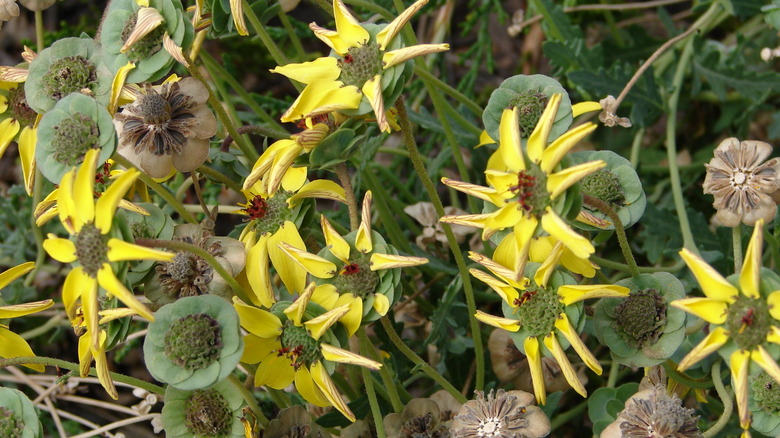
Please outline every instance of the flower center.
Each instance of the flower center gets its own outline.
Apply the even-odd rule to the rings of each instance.
[[[516,97],[511,100],[508,108],[518,107],[518,121],[521,137],[527,138],[534,130],[547,104],[549,99],[547,95],[538,92],[534,90],[528,90],[521,93]]]
[[[143,221],[133,222],[131,226],[131,231],[134,240],[141,239],[149,239],[155,237],[154,231],[150,225]]]
[[[160,275],[160,281],[169,295],[173,295],[177,298],[209,294],[209,287],[214,275],[213,268],[201,257],[186,251],[177,253],[172,261],[163,263],[156,268]],[[189,236],[184,236],[181,241],[201,247],[215,257],[223,254],[224,250],[219,242],[214,242],[206,247],[206,239],[194,239]]]
[[[1,407],[0,408],[0,436],[11,438],[21,438],[26,426],[23,421],[14,415],[14,411]]]
[[[349,48],[347,54],[337,62],[338,66],[341,70],[341,74],[339,78],[345,85],[352,85],[361,88],[366,82],[382,72],[383,68],[382,56],[379,45],[375,42]]]
[[[508,188],[517,198],[520,207],[528,214],[539,217],[543,214],[545,209],[551,204],[550,195],[546,188],[547,180],[547,176],[538,165],[531,164],[528,169],[518,172],[517,177],[517,185]]]
[[[558,295],[553,290],[549,289],[531,286],[527,289],[517,298],[513,304],[522,328],[530,333],[530,336],[542,336],[553,331],[555,322],[559,314],[563,312],[563,305],[560,301]]]
[[[594,197],[608,204],[613,208],[624,204],[625,198],[624,192],[617,175],[609,170],[605,169],[601,169],[584,177],[581,181],[582,193]],[[593,211],[599,210],[598,209],[586,204],[585,207]]]
[[[161,24],[130,47],[125,54],[130,61],[136,64],[150,57],[159,51],[163,46],[162,42],[165,31],[165,26]],[[132,32],[137,22],[137,14],[134,14],[125,24],[120,36],[122,41],[125,42]]]
[[[780,385],[770,376],[764,372],[752,378],[751,386],[753,398],[761,409],[768,414],[775,416],[780,415]]]
[[[90,116],[80,113],[76,113],[62,120],[59,125],[54,127],[55,132],[52,141],[55,160],[67,166],[74,166],[83,161],[83,157],[89,149],[97,148],[99,144],[99,137],[100,133],[97,124]]]
[[[192,435],[197,436],[220,437],[229,433],[232,426],[232,412],[227,402],[222,394],[213,389],[195,390],[185,403],[185,426]]]
[[[150,89],[150,92],[141,96],[136,103],[136,110],[139,111],[143,119],[144,123],[148,124],[159,125],[167,123],[171,118],[171,106],[166,98]]]
[[[733,303],[728,306],[725,326],[729,333],[729,337],[734,340],[740,349],[752,350],[765,342],[772,326],[772,320],[766,300],[759,298],[752,298],[739,294]]]
[[[292,321],[287,320],[283,328],[280,342],[282,346],[278,351],[278,355],[287,357],[291,361],[291,365],[297,370],[302,366],[309,366],[322,358],[319,341],[312,338],[304,327],[295,326]]]
[[[333,279],[333,283],[336,287],[339,293],[350,293],[361,298],[365,298],[366,296],[375,292],[379,279],[378,274],[374,271],[370,271],[370,258],[367,254],[359,253],[358,255],[342,268],[337,276]]]
[[[96,273],[100,270],[104,263],[108,263],[108,258],[107,256],[108,248],[103,238],[102,232],[91,223],[83,225],[81,229],[77,234],[75,244],[77,258],[85,273],[94,278],[98,277]]]
[[[736,189],[744,189],[748,188],[749,184],[753,179],[753,175],[750,171],[743,169],[736,169],[730,176],[730,185]]]
[[[256,195],[245,204],[243,204],[245,212],[249,215],[251,222],[250,226],[254,227],[255,231],[261,234],[276,232],[285,222],[290,219],[292,210],[287,206],[287,200],[292,194],[292,192],[279,190],[272,196],[265,198],[260,195]]]
[[[218,360],[222,346],[221,339],[221,328],[218,321],[206,314],[191,314],[183,317],[171,324],[164,338],[165,352],[167,358],[180,367],[190,370],[197,370],[205,368],[212,363]]]
[[[491,417],[479,421],[479,424],[477,430],[477,437],[497,437],[501,436],[500,431],[503,425],[503,420],[496,417]]]
[[[94,64],[82,56],[72,56],[59,59],[53,62],[44,76],[42,82],[43,89],[46,95],[57,101],[69,94],[75,92],[80,92],[85,89],[91,90],[97,85],[97,76]]]
[[[426,414],[411,418],[402,425],[399,436],[414,438],[439,438],[449,436],[446,430],[446,427],[436,427],[437,425],[431,412],[427,412]]]
[[[631,292],[629,296],[615,308],[616,322],[619,329],[624,335],[625,339],[629,345],[635,348],[641,348],[649,344],[657,342],[663,332],[661,328],[666,324],[666,305],[663,298],[653,288],[648,290]]]
[[[26,97],[23,86],[17,86],[8,91],[8,106],[11,112],[13,119],[18,121],[20,125],[32,127],[38,114],[28,106],[26,99]]]

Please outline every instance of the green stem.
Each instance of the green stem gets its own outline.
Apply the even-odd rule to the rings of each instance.
[[[281,66],[285,65],[289,62],[286,57],[281,51],[269,34],[267,32],[264,26],[260,21],[256,14],[255,14],[247,0],[242,0],[244,12],[249,20],[251,25],[277,64]]]
[[[45,32],[43,20],[43,10],[36,10],[34,13],[37,51],[40,53],[45,47]]]
[[[241,193],[242,188],[241,184],[239,184],[220,172],[214,169],[209,167],[204,164],[197,168],[196,171],[227,186],[231,189],[238,193]]]
[[[713,385],[712,381],[706,381],[697,379],[693,379],[686,375],[676,370],[676,364],[670,360],[668,360],[662,364],[668,377],[684,385],[694,389],[710,389]]]
[[[31,286],[38,272],[45,264],[47,254],[43,247],[43,242],[46,238],[43,234],[42,228],[37,225],[36,218],[32,214],[31,221],[31,227],[36,244],[37,252],[34,268],[27,276],[24,282],[25,286]],[[36,167],[33,188],[32,208],[35,209],[40,202],[43,196],[42,192],[43,188],[44,178],[40,170]]]
[[[383,419],[380,407],[378,403],[374,386],[374,382],[369,369],[361,366],[361,371],[365,387],[377,432],[379,438],[385,438],[385,433],[383,423]],[[366,355],[371,348],[368,338],[366,335],[364,327],[360,327],[358,333],[362,355]]]
[[[732,228],[732,240],[733,246],[734,264],[734,268],[735,274],[740,274],[742,267],[743,262],[742,243],[742,231],[741,222]]]
[[[64,321],[62,314],[57,314],[57,315],[49,319],[43,324],[21,334],[19,335],[24,339],[31,339],[36,337],[61,324],[69,326],[71,323]]]
[[[570,410],[559,414],[556,414],[550,423],[552,432],[561,426],[568,423],[581,414],[587,409],[588,404],[587,400],[582,402],[578,405]]]
[[[391,341],[403,354],[426,374],[439,384],[442,388],[449,392],[459,403],[464,403],[468,400],[446,379],[434,369],[410,348],[404,342],[398,335],[386,315],[380,319],[383,326]]]
[[[584,204],[597,208],[601,212],[608,216],[613,223],[621,250],[629,268],[629,272],[633,276],[639,275],[639,271],[631,249],[621,220],[612,207],[607,203],[595,197],[583,193]]]
[[[142,246],[149,247],[158,247],[173,250],[179,252],[189,252],[205,260],[225,281],[233,290],[238,297],[245,302],[250,302],[246,293],[240,285],[210,253],[204,249],[198,246],[181,241],[171,240],[147,239],[136,239],[135,243]]]
[[[480,117],[482,116],[483,110],[478,104],[456,89],[443,81],[428,71],[427,67],[420,65],[415,65],[415,74],[439,89],[462,104],[467,108],[475,115]]]
[[[618,380],[619,362],[613,360],[611,365],[607,383],[607,388],[614,388]]]
[[[373,1],[357,0],[346,0],[346,3],[372,12],[378,14],[388,21],[392,21],[395,17],[393,16],[392,12],[384,8]]]
[[[296,57],[299,59],[303,59],[305,56],[305,51],[294,29],[288,16],[284,11],[280,10],[281,11],[277,15],[286,31],[292,43],[296,53]]]
[[[382,362],[382,366],[379,371],[383,383],[387,390],[389,399],[393,407],[394,412],[399,413],[403,410],[404,406],[401,400],[395,383],[392,378],[386,362],[380,358],[378,353],[369,340],[363,327],[361,327],[358,333],[361,344],[362,354],[367,356],[376,361]]]
[[[702,433],[703,437],[710,438],[717,436],[719,434],[729,421],[734,407],[733,401],[730,393],[722,383],[720,370],[722,361],[718,360],[712,367],[712,382],[723,404],[723,412],[717,421],[706,431]]]
[[[632,144],[630,156],[630,162],[633,168],[636,169],[639,163],[639,154],[644,137],[645,129],[644,127],[639,128],[635,134]]]
[[[290,400],[288,395],[284,392],[270,387],[266,387],[269,394],[276,405],[281,409],[287,408],[287,407],[291,406]]]
[[[80,365],[76,363],[65,361],[60,359],[37,356],[28,357],[0,358],[0,369],[10,366],[16,366],[24,364],[38,364],[46,366],[51,366],[69,370],[78,373],[80,369]],[[111,379],[115,381],[147,390],[149,392],[164,395],[166,388],[133,377],[113,372],[110,372]],[[91,366],[88,375],[97,377],[97,372],[95,368]]]
[[[630,272],[630,267],[625,264],[613,261],[593,255],[590,260],[600,266],[624,272]],[[640,273],[669,272],[678,272],[686,266],[684,262],[681,260],[672,266],[664,267],[638,267],[639,274]]]
[[[349,212],[350,226],[350,231],[354,231],[358,229],[359,225],[360,215],[358,211],[357,202],[349,173],[345,162],[341,162],[336,165],[334,170],[339,180],[340,184],[345,191],[346,199]]]
[[[138,178],[161,197],[187,222],[196,224],[198,222],[194,216],[186,210],[180,202],[165,188],[148,175],[142,171],[141,172]],[[112,158],[116,163],[128,169],[135,168],[137,167],[119,154],[115,153]]]
[[[242,396],[258,421],[264,428],[268,425],[269,419],[264,414],[254,397],[242,383],[234,376],[232,375],[227,378],[233,386]]]
[[[484,386],[485,372],[484,354],[479,323],[476,318],[476,306],[470,276],[462,253],[449,224],[441,223],[449,246],[457,265],[462,282],[468,308],[471,331],[474,345],[476,364],[476,390],[482,390]],[[396,106],[398,110],[399,122],[401,126],[407,148],[414,168],[422,182],[439,218],[444,216],[444,208],[435,187],[420,158],[420,154],[413,136],[403,100],[401,97],[397,102]]]

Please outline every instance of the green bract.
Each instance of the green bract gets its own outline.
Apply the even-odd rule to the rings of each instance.
[[[646,205],[646,198],[640,179],[628,160],[613,152],[606,151],[597,151],[577,152],[570,154],[575,164],[598,160],[606,162],[606,167],[584,178],[580,182],[581,192],[599,199],[607,203],[618,215],[624,228],[630,227],[639,221],[644,212]],[[591,231],[604,229],[613,230],[614,225],[607,215],[584,202],[582,207],[584,211],[602,221],[606,222],[605,226],[599,228],[577,221],[573,224],[582,229]]]
[[[499,87],[491,93],[482,117],[486,132],[496,142],[499,138],[499,124],[504,110],[516,106],[521,109],[519,119],[521,137],[526,138],[530,135],[544,110],[550,96],[557,93],[562,94],[561,102],[548,138],[548,143],[552,142],[567,130],[572,122],[571,102],[567,92],[556,80],[544,75],[516,75],[503,81]]]
[[[4,438],[35,438],[43,436],[43,431],[34,406],[24,393],[15,389],[0,387],[0,435]]]
[[[651,274],[640,274],[634,277],[619,281],[615,284],[628,287],[632,294],[626,298],[602,298],[595,306],[594,322],[596,335],[601,343],[609,347],[613,359],[622,364],[634,367],[647,367],[662,363],[675,353],[685,338],[685,326],[686,312],[670,305],[673,300],[685,298],[685,291],[679,280],[669,273],[658,272]]]
[[[163,47],[162,40],[166,32],[176,45],[187,51],[194,37],[194,32],[191,22],[184,16],[182,4],[179,0],[150,0],[148,5],[162,15],[164,22],[123,53],[120,52],[137,19],[137,12],[141,8],[135,0],[114,0],[110,4],[102,26],[101,37],[103,58],[110,71],[114,74],[129,62],[135,63],[135,68],[130,71],[127,77],[127,82],[134,83],[157,80],[168,74],[176,60]]]
[[[104,106],[91,97],[78,93],[74,93],[62,99],[42,117],[37,131],[36,162],[43,175],[53,183],[58,184],[65,173],[82,162],[84,156],[89,149],[101,149],[97,162],[100,167],[108,160],[116,149],[117,138],[111,116]]]
[[[244,437],[244,428],[240,420],[242,407],[244,403],[241,393],[226,380],[207,388],[194,390],[181,390],[171,386],[166,387],[165,402],[162,412],[162,422],[167,438],[192,437],[202,438],[209,437]]]
[[[28,106],[40,114],[52,109],[59,100],[72,93],[82,93],[91,95],[102,105],[108,105],[113,77],[101,60],[100,45],[90,38],[77,38],[73,37],[58,40],[48,48],[41,51],[38,55],[30,64],[24,88]]]
[[[756,430],[768,436],[777,436],[780,431],[780,385],[770,376],[764,372],[750,377],[750,386],[748,406],[752,414],[752,418],[751,427]]]
[[[151,203],[138,203],[137,205],[145,210],[149,214],[145,215],[136,212],[126,211],[126,218],[133,240],[140,239],[154,239],[169,240],[172,238],[174,230],[174,221],[156,205]],[[156,262],[152,260],[142,260],[132,264],[128,272],[127,277],[133,284],[139,284],[147,275]]]
[[[225,379],[235,368],[243,352],[243,340],[239,331],[239,318],[233,307],[224,299],[209,295],[183,298],[162,308],[155,313],[155,321],[151,323],[144,344],[144,353],[147,367],[153,377],[179,389],[190,390],[205,388]]]

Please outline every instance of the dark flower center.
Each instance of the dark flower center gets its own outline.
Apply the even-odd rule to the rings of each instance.
[[[515,311],[522,328],[530,333],[531,336],[542,336],[553,331],[555,322],[562,311],[563,313],[563,305],[560,301],[557,293],[551,289],[543,288],[536,286],[531,286],[521,293],[514,303]]]
[[[729,333],[729,337],[734,340],[740,349],[748,350],[752,350],[765,342],[772,326],[772,318],[769,312],[769,307],[765,299],[758,298],[750,298],[740,293],[732,304],[728,305],[725,326]]]
[[[581,181],[582,192],[587,195],[594,197],[608,204],[612,207],[618,207],[624,205],[625,197],[624,192],[617,175],[609,170],[605,169],[601,169],[584,177]],[[598,209],[586,204],[585,206],[593,211]]]
[[[0,406],[0,436],[11,438],[21,438],[26,426],[23,421],[15,416],[13,411]]]
[[[82,162],[85,154],[88,150],[99,146],[99,138],[100,132],[97,124],[93,118],[87,115],[80,113],[76,113],[60,121],[59,125],[54,127],[55,133],[52,140],[53,154],[55,160],[67,166],[74,166]]]
[[[651,345],[658,341],[663,332],[662,328],[666,322],[666,305],[663,298],[653,288],[648,290],[631,292],[629,296],[615,308],[616,324],[629,345],[635,348],[642,348],[646,345]]]
[[[180,367],[191,370],[197,370],[205,368],[212,363],[218,360],[222,346],[221,339],[221,328],[218,321],[206,314],[192,314],[181,318],[171,324],[164,338],[165,352],[167,358]]]
[[[145,94],[139,98],[136,107],[143,118],[144,123],[149,124],[163,124],[170,120],[171,116],[171,104],[162,96],[155,92],[150,92],[152,93]]]
[[[547,176],[538,165],[532,164],[525,170],[518,172],[516,185],[509,187],[509,189],[517,198],[520,207],[528,214],[533,215],[538,217],[542,215],[547,207],[551,204],[550,195],[546,188],[547,180]]]
[[[160,273],[160,281],[165,288],[167,294],[179,298],[189,296],[203,295],[209,293],[208,287],[214,276],[213,268],[202,258],[185,250],[177,253],[172,261],[163,263],[157,266],[156,270]],[[188,235],[179,239],[184,242],[198,246],[214,256],[221,256],[224,252],[220,243],[216,241],[207,246],[205,238],[194,239]]]
[[[547,104],[549,99],[547,95],[538,92],[534,90],[528,90],[521,93],[516,97],[510,101],[509,108],[518,107],[518,121],[521,137],[528,138],[535,128]]]
[[[58,59],[51,64],[47,73],[42,80],[43,89],[45,94],[54,100],[57,101],[71,93],[76,92],[80,92],[85,89],[92,91],[97,83],[97,76],[94,64],[82,56],[71,56]]]
[[[184,415],[185,417],[185,426],[192,435],[200,437],[219,437],[227,435],[230,431],[232,426],[232,412],[227,402],[222,394],[213,389],[195,390],[185,403]]]
[[[134,44],[124,53],[130,61],[136,64],[150,57],[159,51],[163,46],[162,42],[165,31],[164,22]],[[125,24],[120,37],[123,43],[127,41],[135,26],[137,21],[137,14],[134,14]]]
[[[376,42],[363,44],[357,47],[352,47],[348,49],[348,53],[342,58],[338,60],[338,65],[341,70],[341,74],[339,78],[345,85],[352,85],[361,88],[366,82],[383,71],[382,55],[379,46]]]
[[[91,223],[83,225],[81,229],[77,234],[75,244],[77,258],[85,273],[94,278],[97,278],[97,273],[104,264],[108,262],[107,252],[108,248],[105,242],[101,231]]]
[[[34,126],[37,114],[27,103],[26,97],[23,86],[17,86],[8,91],[8,106],[11,112],[13,119],[19,122],[22,127],[26,126],[30,127]]]
[[[284,223],[291,218],[292,211],[287,204],[287,200],[292,194],[292,192],[280,190],[273,195],[266,198],[260,195],[256,195],[244,205],[244,211],[248,214],[251,221],[250,226],[254,227],[254,230],[260,234],[273,233],[277,231]]]
[[[411,418],[402,425],[399,436],[414,438],[445,438],[450,437],[446,426],[438,426],[438,421],[431,412],[428,412],[421,416]]]
[[[292,321],[287,320],[283,328],[280,342],[282,347],[278,352],[278,356],[285,356],[291,361],[291,365],[297,370],[302,366],[310,366],[322,358],[319,341],[312,338],[304,327],[295,326]]]
[[[349,261],[340,271],[338,275],[333,279],[333,283],[336,287],[339,293],[351,293],[356,296],[363,298],[375,292],[379,279],[378,274],[370,269],[370,258],[367,254],[363,254],[358,252],[357,256]]]

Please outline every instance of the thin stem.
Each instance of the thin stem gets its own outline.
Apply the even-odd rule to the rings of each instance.
[[[609,204],[595,197],[585,194],[583,196],[585,204],[596,208],[601,212],[608,216],[613,223],[621,250],[629,268],[629,272],[633,276],[639,275],[639,271],[627,238],[622,222],[616,212],[611,207]]]
[[[160,415],[156,413],[151,413],[149,414],[141,415],[110,423],[96,429],[73,436],[70,438],[86,438],[100,435],[114,429],[125,426],[145,421],[150,421]]]
[[[181,203],[165,188],[148,175],[142,171],[141,171],[139,179],[160,196],[186,221],[190,223],[198,223],[197,219],[183,207]],[[116,153],[111,157],[116,163],[126,168],[136,168],[136,166],[120,155]]]
[[[439,384],[444,389],[452,395],[459,403],[464,403],[468,400],[446,379],[434,369],[425,361],[405,344],[403,340],[399,337],[391,323],[386,316],[380,319],[383,326],[391,341],[405,356],[422,370],[426,374]]]
[[[254,397],[238,378],[232,375],[228,377],[229,381],[237,391],[241,393],[242,396],[247,403],[260,424],[264,427],[268,425],[269,419],[264,414]]]
[[[662,364],[668,377],[686,386],[696,389],[708,389],[713,386],[713,382],[698,379],[694,379],[676,370],[676,365],[672,360],[668,360]],[[713,376],[715,375],[713,367]],[[717,376],[721,376],[719,372]]]
[[[612,361],[608,378],[607,385],[608,388],[614,388],[617,382],[618,378],[618,371],[620,365],[618,361]]]
[[[36,42],[37,50],[38,52],[42,51],[45,47],[45,41],[44,43],[45,36],[45,32],[43,20],[43,10],[35,10],[34,15],[35,22]]]
[[[288,408],[291,404],[289,398],[285,392],[281,391],[273,388],[267,387],[268,392],[275,404],[281,409]]]
[[[580,403],[580,404],[568,411],[556,414],[550,423],[552,432],[561,426],[568,423],[580,415],[586,410],[588,405],[588,401],[587,400]]]
[[[393,407],[394,412],[399,413],[403,410],[404,406],[401,400],[396,386],[388,369],[387,362],[381,359],[375,347],[371,344],[369,339],[365,332],[365,328],[361,327],[358,333],[360,339],[362,352],[363,355],[367,355],[374,360],[382,362],[382,366],[379,371],[380,375],[385,386],[386,387],[389,399]]]
[[[740,274],[742,267],[743,262],[742,243],[742,229],[741,222],[734,227],[732,229],[733,257],[734,255],[734,268],[735,274]]]
[[[462,104],[467,108],[475,115],[481,117],[483,110],[477,103],[456,89],[430,73],[426,67],[422,65],[415,65],[415,74],[419,76],[423,80],[427,81]]]
[[[204,214],[209,218],[212,216],[205,202],[203,197],[201,188],[195,171],[192,172],[190,172],[190,175],[196,196]]]
[[[353,231],[357,230],[359,226],[359,215],[356,198],[349,173],[345,162],[341,162],[336,165],[334,170],[342,187],[345,191],[349,213],[350,225],[350,230]]]
[[[377,432],[378,438],[385,438],[385,433],[383,423],[383,419],[380,407],[378,403],[374,386],[374,382],[370,372],[367,368],[361,366],[361,371],[365,387]],[[364,327],[359,327],[358,335],[360,342],[361,351],[365,356],[371,347],[367,336],[366,335]]]
[[[720,371],[722,361],[718,360],[712,367],[712,382],[723,404],[723,412],[717,421],[706,431],[702,433],[703,437],[708,438],[714,437],[718,435],[730,420],[734,405],[730,392],[723,384]]]
[[[242,0],[244,12],[249,20],[251,25],[277,64],[283,66],[289,62],[286,57],[281,51],[269,34],[267,32],[264,26],[260,21],[256,14],[255,14],[247,0]]]
[[[611,261],[611,260],[592,255],[590,260],[600,266],[624,272],[630,272],[630,267],[627,265],[622,263]],[[664,267],[638,267],[639,274],[640,273],[669,272],[678,272],[686,266],[684,262],[681,260],[672,266]]]
[[[443,223],[442,226],[449,246],[457,265],[462,282],[468,308],[471,331],[474,345],[476,364],[476,389],[482,390],[484,386],[485,372],[484,354],[479,323],[476,318],[476,306],[471,281],[463,255],[449,224]],[[422,182],[439,218],[444,216],[444,208],[433,183],[428,174],[422,161],[413,135],[403,99],[401,97],[397,102],[396,107],[398,111],[398,119],[403,132],[406,145],[414,168]]]
[[[305,51],[302,45],[300,40],[297,35],[286,12],[280,10],[277,16],[282,23],[292,43],[296,53],[296,57],[299,59],[303,59],[305,56]]]
[[[653,8],[671,4],[680,3],[687,0],[656,0],[652,1],[646,1],[630,3],[614,4],[596,4],[582,5],[570,7],[564,7],[563,12],[568,13],[583,11],[614,10],[624,10],[648,8]],[[532,17],[522,22],[518,25],[521,29],[527,26],[535,23],[543,19],[543,15],[539,14]]]
[[[245,302],[250,302],[245,292],[241,286],[209,252],[198,246],[181,241],[152,239],[136,239],[135,243],[139,245],[152,248],[157,247],[173,250],[179,252],[189,252],[201,258],[209,264],[228,284],[239,298]]]
[[[630,156],[630,162],[633,168],[636,169],[639,163],[639,155],[642,143],[644,138],[645,127],[639,128],[635,134],[632,144]]]
[[[60,359],[38,356],[29,357],[0,358],[0,369],[11,366],[16,366],[24,364],[40,364],[46,366],[53,366],[79,373],[80,365],[76,363],[65,361]],[[164,395],[165,389],[159,386],[136,378],[113,372],[109,372],[113,380],[124,383],[131,386],[141,388],[160,395]],[[97,370],[92,366],[89,371],[89,375],[97,377]]]
[[[53,317],[48,319],[45,323],[30,330],[20,334],[23,339],[31,339],[36,337],[59,325],[64,322],[63,314],[58,314]],[[70,325],[70,323],[68,322],[64,324]]]
[[[234,191],[240,193],[242,189],[241,185],[220,172],[214,169],[209,167],[204,164],[197,168],[197,172],[209,177],[225,185]]]
[[[285,131],[279,131],[259,125],[245,125],[237,128],[238,133],[241,134],[252,133],[276,139],[285,139],[290,138],[290,134]],[[223,141],[220,147],[221,152],[228,152],[230,146],[233,142],[233,137],[228,134]]]
[[[24,282],[25,286],[31,286],[38,272],[45,264],[47,254],[43,247],[43,242],[45,238],[41,227],[39,227],[35,216],[31,214],[31,226],[35,240],[37,249],[37,253],[34,268],[27,276]],[[33,187],[33,193],[32,206],[35,210],[44,195],[42,194],[44,178],[40,170],[36,166]]]

